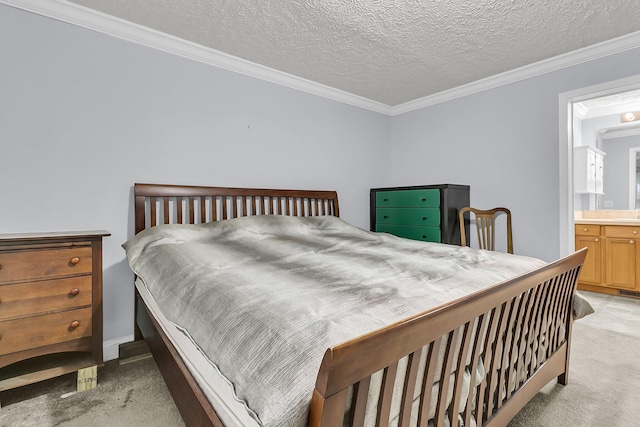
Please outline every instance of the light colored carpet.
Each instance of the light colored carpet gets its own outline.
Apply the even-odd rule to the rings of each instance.
[[[596,308],[596,313],[575,323],[568,386],[562,386],[553,381],[534,397],[512,421],[508,427],[597,427],[604,426],[629,427],[639,425],[640,393],[640,300],[589,293],[583,293]],[[16,426],[111,427],[128,426],[179,427],[184,425],[153,360],[149,358],[119,366],[117,362],[109,362],[99,369],[97,389],[61,398],[64,394],[74,392],[75,376],[71,375],[1,393],[0,426]]]
[[[510,423],[508,427],[539,427],[598,426],[634,427],[639,425],[640,401],[640,309],[640,300],[586,292],[581,292],[595,308],[595,313],[574,323],[573,336],[568,384],[563,386],[554,381],[541,390]]]
[[[119,365],[117,361],[108,362],[98,370],[98,385],[95,389],[75,394],[76,384],[76,375],[72,374],[0,393],[2,407],[0,411],[0,427],[51,427],[55,426],[74,427],[134,427],[138,426],[157,427],[174,427],[184,426],[182,419],[166,387],[153,359],[149,357],[135,362]]]

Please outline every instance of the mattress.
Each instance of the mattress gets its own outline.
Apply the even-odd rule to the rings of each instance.
[[[226,427],[260,427],[254,416],[246,406],[245,402],[237,398],[231,383],[207,357],[197,345],[188,333],[167,319],[141,279],[137,279],[135,285],[146,306],[159,324],[165,334],[174,346],[192,375],[213,407],[220,419]]]

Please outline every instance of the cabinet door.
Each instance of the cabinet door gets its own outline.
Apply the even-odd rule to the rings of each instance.
[[[589,150],[587,152],[587,175],[586,179],[587,183],[587,191],[590,193],[594,193],[596,190],[596,173],[597,169],[596,164],[596,152]]]
[[[578,250],[586,247],[588,250],[579,278],[579,282],[594,284],[601,284],[602,280],[602,242],[599,237],[580,235],[576,235],[575,240],[575,248]]]
[[[574,150],[574,193],[587,193],[602,192],[602,185],[603,159],[604,153],[592,146],[576,146]]]
[[[604,193],[603,186],[604,182],[603,181],[603,155],[599,154],[596,154],[595,159],[595,193]]]
[[[614,238],[606,238],[606,245],[607,256],[606,263],[606,285],[617,288],[636,289],[636,274],[637,246],[638,242],[636,239]]]

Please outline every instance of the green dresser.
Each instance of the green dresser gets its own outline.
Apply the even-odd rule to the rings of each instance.
[[[416,240],[454,244],[460,245],[458,213],[461,208],[469,205],[469,186],[463,185],[445,184],[441,185],[433,185],[371,189],[371,230],[390,233],[398,236]]]

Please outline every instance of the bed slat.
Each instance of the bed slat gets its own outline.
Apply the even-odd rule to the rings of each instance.
[[[156,210],[156,199],[155,197],[151,197],[149,202],[150,204],[150,219],[151,219],[150,223],[151,227],[155,226],[157,225]]]
[[[523,320],[526,316],[526,314],[530,307],[531,296],[531,292],[526,292],[521,297],[518,313],[516,317],[517,321],[513,332],[510,346],[509,359],[513,361],[507,368],[507,380],[510,384],[513,380],[517,388],[520,385],[519,372],[521,366],[526,355],[521,352],[525,348],[522,344],[522,338]],[[506,394],[506,399],[510,398],[512,394],[511,388],[508,388]]]
[[[169,199],[167,198],[163,198],[163,208],[164,224],[166,224],[170,222],[170,214]]]
[[[545,312],[542,333],[546,338],[545,346],[540,346],[540,356],[544,361],[548,357],[550,349],[552,351],[551,345],[553,324],[555,323],[552,317],[556,311],[555,308],[559,294],[558,292],[553,292],[549,297],[549,303]],[[561,288],[563,280],[562,276],[554,278],[553,287],[556,288]]]
[[[370,384],[371,377],[366,377],[353,386],[352,411],[351,425],[355,427],[363,427],[365,423],[366,408]]]
[[[558,331],[554,345],[557,346],[561,344],[564,337],[560,335],[560,328],[567,323],[567,316],[569,315],[566,308],[569,304],[568,299],[573,297],[566,289],[571,287],[571,283],[575,280],[575,272],[572,272],[572,274],[568,275],[564,284],[565,290],[562,300],[559,306],[559,318],[556,327]]]
[[[496,338],[496,332],[498,328],[499,320],[501,311],[505,308],[503,303],[502,305],[495,307],[491,310],[490,322],[488,332],[484,339],[483,349],[484,355],[482,359],[485,372],[485,377],[480,384],[475,407],[477,413],[476,420],[481,420],[487,417],[485,413],[488,404],[487,399],[487,386],[486,373],[490,372],[492,357],[491,349]]]
[[[554,307],[554,312],[552,315],[553,325],[552,334],[550,342],[551,343],[550,348],[554,348],[561,343],[561,336],[560,332],[562,323],[565,319],[563,307],[566,307],[567,303],[567,294],[566,290],[570,285],[570,283],[573,279],[571,274],[565,274],[562,281],[562,288],[563,290],[560,296],[560,300]]]
[[[410,427],[411,413],[414,395],[422,352],[422,347],[409,355],[408,359],[407,372],[405,379],[401,403],[401,411],[399,415],[399,420],[398,425],[401,427]]]
[[[500,368],[499,363],[501,358],[501,354],[499,350],[499,343],[504,335],[508,321],[508,314],[511,309],[511,301],[507,301],[502,305],[496,336],[496,341],[493,342],[493,355],[486,369],[491,373],[495,370],[496,372],[500,372]],[[496,399],[495,394],[499,394],[498,385],[498,375],[489,375],[490,380],[486,392],[489,395],[484,399],[487,404],[486,414],[490,418],[493,413]]]
[[[563,304],[566,304],[565,297],[567,282],[569,278],[570,274],[565,274],[558,285],[561,290],[560,294],[556,296],[550,315],[550,325],[549,346],[549,350],[551,350],[560,344],[560,322],[562,318],[561,308]],[[551,356],[548,352],[546,356],[547,357]]]
[[[537,309],[541,296],[543,290],[543,286],[538,286],[534,289],[530,290],[530,302],[523,321],[523,329],[521,343],[525,348],[522,353],[522,365],[521,370],[528,374],[529,370],[529,365],[532,361],[527,361],[527,356],[526,351],[529,349],[532,342],[531,338],[533,318]],[[523,384],[523,378],[519,379],[519,384]],[[528,375],[524,375],[525,379]]]
[[[535,368],[534,363],[535,355],[533,351],[534,347],[536,328],[536,320],[546,295],[546,287],[540,287],[537,292],[535,301],[530,312],[531,315],[529,320],[526,349],[531,349],[531,356],[530,360],[526,361],[526,365],[525,368],[527,372],[527,376],[531,376]]]
[[[515,325],[522,302],[522,294],[511,300],[511,307],[506,324],[506,329],[502,343],[502,356],[499,355],[500,364],[498,367],[497,382],[500,386],[496,390],[497,394],[496,409],[500,409],[502,405],[503,400],[508,393],[509,385],[509,378],[508,373],[511,366],[512,356],[512,342]],[[502,384],[506,384],[507,386],[503,388]]]
[[[546,285],[542,294],[541,302],[538,308],[534,324],[534,331],[531,337],[537,338],[537,342],[533,352],[535,355],[530,366],[530,375],[532,375],[538,368],[540,362],[539,360],[541,353],[542,343],[540,339],[542,328],[542,321],[545,315],[546,310],[548,306],[549,293],[553,279],[546,283]]]
[[[385,368],[383,373],[383,377],[381,390],[381,394],[379,399],[376,423],[376,427],[387,427],[390,420],[391,406],[394,389],[394,385],[398,368],[398,361]]]
[[[487,326],[491,317],[491,313],[487,313],[479,316],[476,329],[476,333],[472,352],[470,365],[472,368],[477,367],[483,348],[483,343],[487,330]],[[464,424],[466,426],[471,425],[472,412],[474,408],[474,394],[469,392],[465,409],[463,416]],[[472,373],[470,381],[470,390],[472,390],[479,384],[476,384],[476,376],[474,371],[472,369]]]
[[[206,197],[199,197],[200,215],[200,223],[206,223],[207,221],[207,212],[206,201],[207,201]]]
[[[452,421],[451,425],[456,425],[457,423],[456,419],[458,415],[457,412],[453,412],[453,409],[459,408],[462,400],[466,400],[466,396],[462,396],[462,389],[466,364],[467,355],[471,346],[473,328],[470,321],[464,325],[464,331],[462,337],[462,341],[457,361],[457,368],[455,372],[455,378],[452,402],[450,405],[449,415]],[[475,375],[474,371],[471,367],[471,376]]]
[[[419,406],[418,423],[419,427],[425,427],[428,425],[432,387],[434,381],[437,365],[437,361],[441,342],[440,338],[430,343],[422,386],[421,391],[421,397]]]
[[[447,413],[447,399],[450,380],[449,379],[452,368],[454,357],[454,353],[456,349],[455,343],[458,341],[460,331],[457,327],[455,330],[449,332],[447,339],[447,342],[445,356],[441,370],[441,375],[439,381],[438,396],[435,415],[435,424],[439,426],[444,424],[444,420]]]

